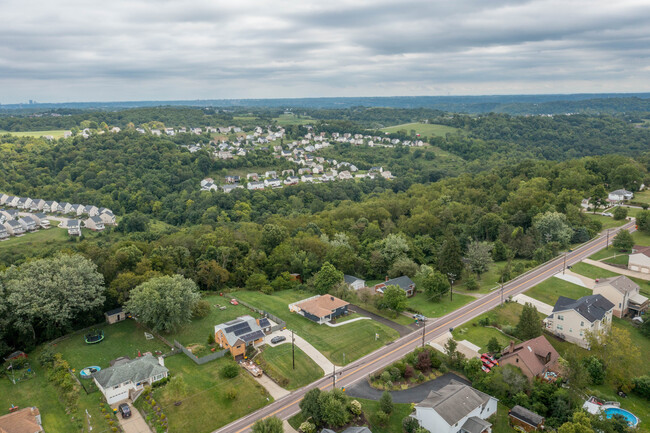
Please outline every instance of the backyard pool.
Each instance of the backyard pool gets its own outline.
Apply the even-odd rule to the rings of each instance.
[[[636,427],[638,423],[638,418],[630,412],[626,410],[620,408],[614,407],[603,408],[603,411],[608,419],[612,418],[615,415],[619,415],[623,416],[631,427]]]

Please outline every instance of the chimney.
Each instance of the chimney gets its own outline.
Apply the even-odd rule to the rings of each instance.
[[[389,279],[389,277],[387,276],[385,276],[385,281],[386,283]]]
[[[162,356],[159,356],[158,359],[158,363],[162,366],[164,367],[165,366],[164,359]]]
[[[515,344],[513,340],[511,340],[510,343],[508,351],[508,353],[510,353],[514,352],[514,346]]]

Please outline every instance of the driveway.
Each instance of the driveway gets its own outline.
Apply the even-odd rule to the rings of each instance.
[[[476,358],[480,357],[480,348],[467,340],[457,340],[457,351],[463,354],[467,359]],[[442,353],[446,353],[444,347],[449,339],[453,339],[453,335],[449,332],[447,332],[427,343],[431,346]]]
[[[281,387],[268,376],[264,373],[262,376],[254,378],[257,382],[265,388],[273,398],[275,401],[289,394],[290,392]]]
[[[543,314],[550,315],[553,310],[553,306],[550,305],[528,296],[523,294],[516,294],[512,299],[516,302],[523,305],[526,303],[531,303],[537,310],[539,312]]]
[[[555,277],[564,280],[573,284],[579,285],[593,290],[595,284],[595,280],[581,275],[571,271],[572,270],[566,270],[563,272],[561,272],[555,275]]]
[[[356,305],[352,304],[348,307],[350,312],[355,312],[363,316],[368,317],[391,328],[395,330],[399,333],[400,337],[407,335],[413,331],[418,328],[414,326],[413,328],[399,324],[376,314],[366,310]]]
[[[447,373],[439,377],[407,390],[394,391],[390,391],[394,403],[418,403],[425,399],[431,391],[436,391],[449,384],[451,380],[455,380],[471,386],[470,382],[453,373]],[[373,400],[380,400],[383,391],[372,388],[367,380],[357,382],[357,383],[346,389],[346,393],[348,396]]]
[[[631,271],[627,269],[621,268],[607,264],[602,262],[589,259],[584,259],[583,262],[615,273],[648,281],[650,281],[650,274],[647,274],[635,271]]]
[[[296,347],[298,347],[323,369],[324,373],[328,374],[334,370],[334,364],[308,342],[298,335],[294,333]],[[266,336],[265,337],[265,343],[272,347],[282,344],[291,344],[291,331],[287,329],[276,331]],[[271,339],[279,335],[285,336],[286,340],[280,343],[276,344],[271,343]]]
[[[134,407],[130,401],[125,402],[128,404],[131,410],[132,415],[128,418],[122,418],[122,417],[118,409],[117,417],[121,426],[125,433],[152,433],[148,425],[138,410]],[[116,408],[122,403],[119,403],[111,405],[112,408]]]

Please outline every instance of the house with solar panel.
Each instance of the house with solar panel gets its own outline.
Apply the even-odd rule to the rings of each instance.
[[[271,332],[271,324],[267,318],[262,318],[256,319],[249,315],[245,315],[228,322],[220,324],[215,326],[215,341],[221,348],[229,350],[235,359],[245,356],[247,346],[257,347],[264,344],[264,339],[265,335]]]

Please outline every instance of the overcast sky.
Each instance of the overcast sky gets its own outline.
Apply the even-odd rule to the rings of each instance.
[[[45,102],[349,96],[517,94],[650,91],[650,0],[573,0],[404,0],[400,1],[364,0],[228,0],[185,1],[159,0],[0,0],[0,103],[24,102],[29,99]]]

